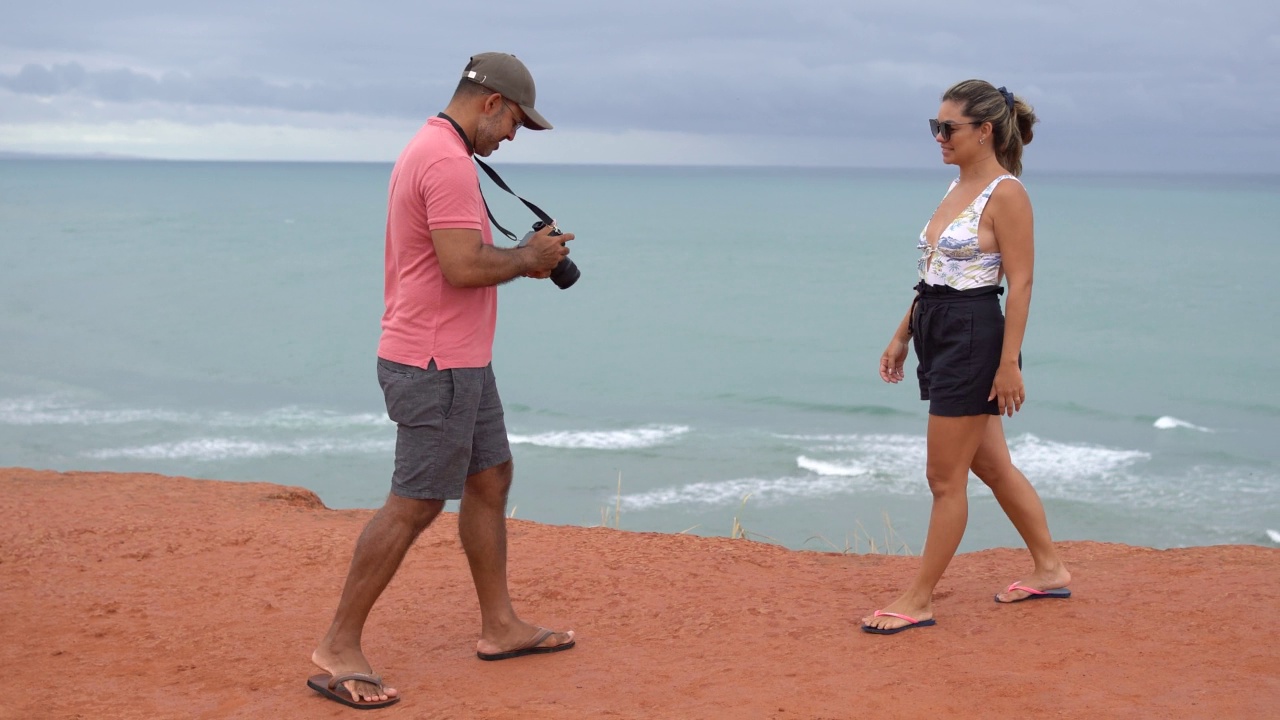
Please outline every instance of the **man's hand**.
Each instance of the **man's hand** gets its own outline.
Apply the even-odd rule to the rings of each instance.
[[[564,244],[576,237],[571,233],[565,233],[557,235],[550,235],[555,226],[548,226],[534,234],[522,248],[527,254],[527,269],[523,276],[541,279],[549,277],[554,269],[570,252]]]
[[[480,287],[497,285],[521,276],[545,278],[569,252],[562,243],[575,237],[571,233],[552,237],[548,228],[534,235],[525,246],[511,248],[498,248],[484,243],[480,231],[475,229],[455,229],[443,228],[431,232],[441,270],[447,282],[454,287]]]

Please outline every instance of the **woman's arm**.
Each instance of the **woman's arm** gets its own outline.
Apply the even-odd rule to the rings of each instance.
[[[1033,282],[1034,254],[1034,228],[1032,207],[1025,188],[1018,182],[1002,182],[996,189],[989,204],[992,214],[993,230],[1008,288],[1005,312],[1006,317],[1001,360],[989,398],[997,400],[1001,414],[1014,415],[1025,399],[1025,392],[1018,361],[1027,325]]]
[[[904,378],[904,367],[911,335],[910,326],[911,316],[914,306],[913,302],[894,334],[889,344],[880,359],[880,375],[885,382],[898,383]]]

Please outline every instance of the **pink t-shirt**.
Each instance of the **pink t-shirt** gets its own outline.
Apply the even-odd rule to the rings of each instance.
[[[385,309],[377,356],[395,362],[425,368],[433,358],[438,368],[483,367],[491,362],[497,307],[497,287],[459,288],[450,285],[443,276],[431,234],[435,229],[478,229],[485,244],[493,244],[476,170],[463,141],[448,121],[432,117],[408,144],[395,165],[390,182],[385,252]]]

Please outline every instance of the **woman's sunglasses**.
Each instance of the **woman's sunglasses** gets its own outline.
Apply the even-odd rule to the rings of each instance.
[[[940,136],[943,141],[949,141],[956,126],[971,125],[982,125],[983,121],[966,122],[958,123],[950,121],[939,121],[935,119],[929,119],[929,125],[932,136],[936,137]]]

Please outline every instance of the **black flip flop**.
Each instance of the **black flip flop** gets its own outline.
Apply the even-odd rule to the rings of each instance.
[[[380,676],[360,673],[348,673],[332,677],[328,674],[319,674],[310,677],[307,682],[308,686],[326,698],[347,706],[358,709],[375,709],[384,708],[399,702],[400,696],[391,697],[383,701],[356,701],[342,683],[353,680],[365,682],[378,686],[382,690],[382,680]]]
[[[556,632],[545,628],[540,628],[533,638],[523,646],[509,651],[494,653],[485,653],[477,651],[477,655],[481,660],[490,661],[504,660],[528,655],[554,653],[569,649],[575,646],[576,642],[571,635],[567,642],[552,646],[541,647],[541,643]]]

